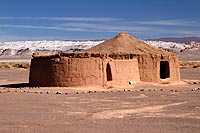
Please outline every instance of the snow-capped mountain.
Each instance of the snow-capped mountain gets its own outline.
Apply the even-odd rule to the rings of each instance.
[[[17,55],[22,54],[26,51],[27,54],[31,54],[37,51],[40,51],[50,53],[55,53],[59,51],[69,52],[73,52],[82,50],[87,49],[98,44],[103,42],[103,40],[95,41],[56,41],[48,41],[44,40],[42,41],[25,41],[7,42],[0,42],[0,55]]]
[[[146,40],[148,41],[143,41],[146,43],[155,47],[160,48],[166,49],[170,49],[174,52],[180,52],[182,50],[187,49],[185,48],[190,48],[190,46],[191,45],[182,43],[168,42],[160,41],[156,41]]]
[[[49,53],[55,53],[60,51],[67,52],[73,52],[82,50],[90,48],[103,42],[105,41],[103,40],[99,40],[79,41],[57,41],[59,40],[53,41],[48,41],[44,40],[42,41],[26,41],[6,42],[0,42],[0,54],[1,56],[20,55],[33,55],[31,54],[37,51],[39,51]],[[170,50],[173,52],[178,52],[190,49],[196,50],[200,50],[200,45],[199,43],[193,44],[189,44],[170,42],[158,41],[148,40],[143,41],[148,44],[156,47]]]

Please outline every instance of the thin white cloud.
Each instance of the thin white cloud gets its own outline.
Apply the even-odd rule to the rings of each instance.
[[[191,27],[194,26],[200,26],[200,24],[198,21],[176,20],[170,20],[148,21],[132,21],[132,22],[121,19],[107,18],[85,18],[55,17],[50,18],[46,17],[39,17],[35,18],[29,17],[0,17],[0,20],[9,20],[7,19],[14,20],[18,19],[29,20],[63,20],[62,22],[60,21],[56,22],[55,25],[51,26],[43,25],[35,25],[29,24],[25,25],[7,24],[0,24],[0,27],[4,28],[8,28],[29,29],[34,29],[39,31],[42,30],[63,31],[84,32],[100,32],[104,33],[105,32],[116,33],[124,31],[132,34],[144,36],[149,36],[153,37],[158,36],[167,36],[165,35],[172,36],[200,36],[200,31],[199,33],[198,27]],[[13,36],[13,38],[18,38],[18,36]],[[183,26],[183,28],[181,27],[177,27],[179,26]],[[7,35],[3,37],[7,38]],[[14,22],[16,21],[11,21]],[[60,23],[62,24],[57,24]]]
[[[48,30],[53,30],[64,31],[68,31],[87,32],[111,32],[115,33],[124,31],[127,32],[137,34],[145,33],[146,34],[153,34],[157,35],[164,34],[171,34],[182,35],[186,35],[190,36],[191,35],[196,36],[200,36],[199,30],[190,29],[186,30],[181,29],[177,30],[178,29],[172,29],[161,27],[160,28],[154,27],[135,26],[128,25],[130,26],[122,25],[110,25],[98,24],[80,23],[66,23],[64,24],[60,24],[60,26],[44,26],[26,25],[16,25],[0,24],[0,27],[7,28],[18,28],[29,29]]]
[[[0,27],[7,28],[17,28],[30,29],[34,29],[51,30],[70,31],[75,31],[92,32],[117,32],[126,31],[131,33],[135,33],[148,30],[152,30],[153,29],[142,27],[124,26],[117,26],[119,25],[113,26],[109,25],[93,24],[74,23],[73,23],[68,23],[70,24],[65,24],[69,27],[63,27],[66,25],[64,24],[61,25],[63,26],[44,26],[26,25],[16,25],[4,24],[0,24]]]
[[[42,26],[28,25],[12,25],[4,24],[0,24],[0,27],[9,28],[17,28],[32,29],[38,29],[51,30],[55,30],[70,31],[85,31],[88,29],[76,28],[69,28],[61,27],[57,27],[51,26],[53,27],[49,26]]]
[[[0,20],[52,20],[67,21],[87,21],[102,22],[109,21],[113,21],[122,20],[117,18],[103,17],[0,17]]]
[[[109,24],[102,24],[86,23],[66,23],[62,24],[59,24],[59,26],[67,27],[82,28],[90,30],[94,30],[104,32],[119,32],[124,31],[131,32],[135,33],[145,31],[149,31],[154,30],[150,27],[135,26],[131,25],[125,25],[111,24],[113,25]]]
[[[174,34],[180,36],[196,36],[194,37],[199,36],[200,36],[200,34],[199,30],[171,30],[167,32],[170,32],[168,33]]]
[[[200,26],[200,22],[199,21],[195,21],[181,20],[160,20],[156,21],[146,21],[132,22],[135,23],[145,25],[154,25],[169,26]]]

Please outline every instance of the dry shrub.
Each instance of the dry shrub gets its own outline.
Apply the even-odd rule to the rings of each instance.
[[[192,62],[186,61],[183,61],[179,62],[179,64],[181,69],[186,68],[196,68],[200,67],[200,62]]]
[[[200,62],[194,62],[193,64],[193,68],[196,68],[200,67]]]
[[[0,68],[11,68],[11,67],[10,63],[0,63]]]
[[[30,63],[15,63],[11,66],[18,68],[20,68],[29,69],[30,67]]]
[[[30,67],[30,63],[28,62],[19,63],[17,62],[7,62],[9,63],[5,62],[7,63],[0,63],[0,68],[20,68],[29,69]]]

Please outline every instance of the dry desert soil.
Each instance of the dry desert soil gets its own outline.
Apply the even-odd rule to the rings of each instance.
[[[80,133],[103,133],[101,132],[110,133],[146,132],[159,133],[163,132],[178,133],[185,133],[189,132],[196,133],[200,133],[200,68],[193,69],[181,69],[181,76],[184,82],[174,85],[156,85],[143,83],[126,88],[109,88],[107,89],[95,87],[75,88],[48,88],[28,87],[27,84],[29,71],[22,69],[0,69],[0,132],[5,133],[30,133],[34,132],[49,133],[59,132]]]

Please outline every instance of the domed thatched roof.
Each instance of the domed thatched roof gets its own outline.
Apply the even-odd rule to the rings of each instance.
[[[142,55],[146,54],[157,55],[170,55],[173,53],[165,52],[164,50],[160,49],[157,48],[149,45],[145,43],[144,42],[137,39],[124,32],[122,32],[113,38],[102,43],[87,50],[84,52],[95,53],[113,54],[129,54]]]

